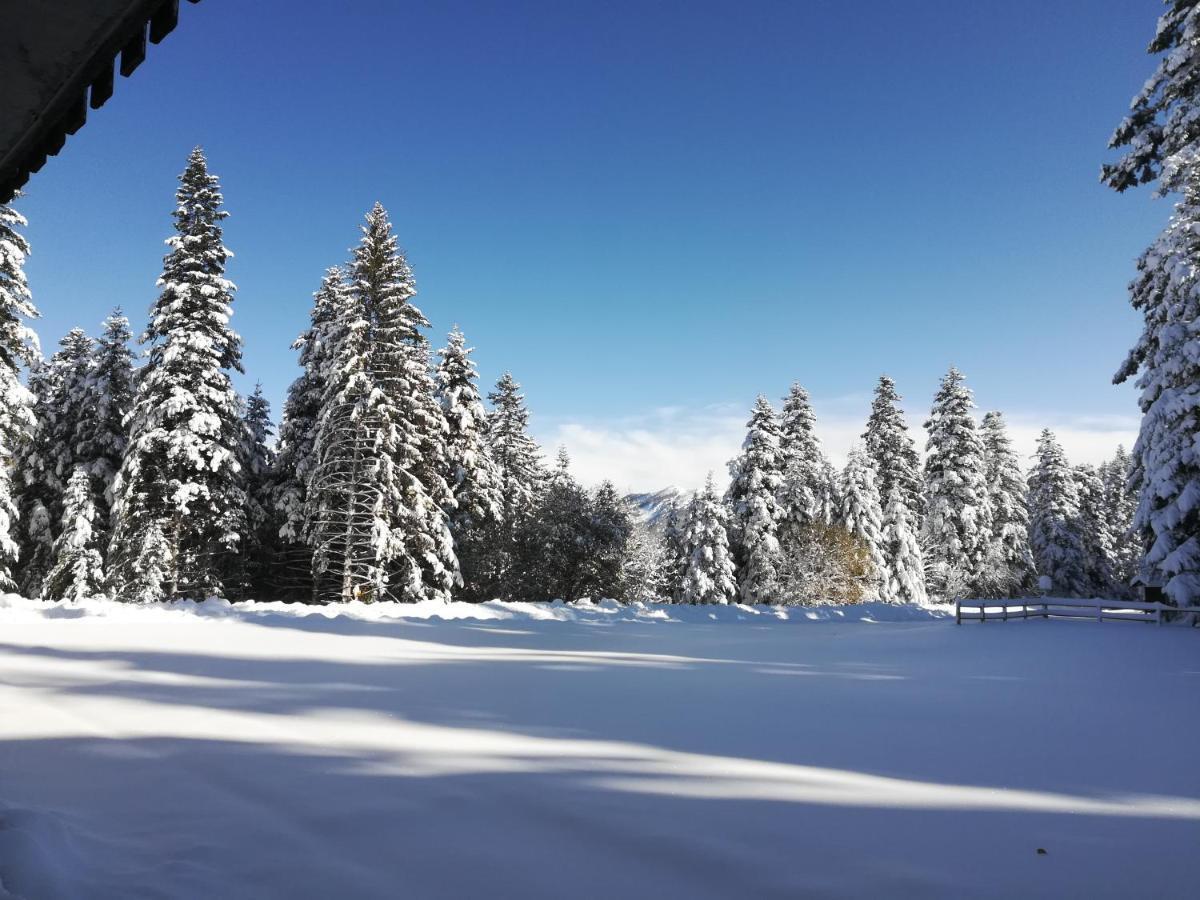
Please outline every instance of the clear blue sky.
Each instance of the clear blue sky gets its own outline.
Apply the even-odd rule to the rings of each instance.
[[[915,418],[927,408],[938,377],[952,361],[965,370],[981,404],[1036,417],[1131,415],[1134,394],[1108,384],[1139,326],[1124,297],[1135,259],[1170,213],[1144,189],[1120,197],[1097,183],[1107,138],[1153,64],[1144,51],[1162,4],[1149,0],[679,2],[306,2],[209,0],[182,5],[180,26],[29,185],[19,208],[30,218],[31,278],[47,349],[73,324],[94,329],[111,305],[122,303],[139,329],[154,293],[176,182],[189,148],[201,143],[225,189],[238,327],[246,342],[247,386],[261,378],[276,408],[296,370],[290,342],[303,325],[321,272],[346,257],[362,215],[377,198],[388,207],[413,267],[436,346],[454,321],[462,324],[488,382],[508,367],[524,385],[537,421],[604,423],[664,407],[749,406],[758,390],[777,398],[797,378],[820,400],[867,394],[881,371],[895,376]]]

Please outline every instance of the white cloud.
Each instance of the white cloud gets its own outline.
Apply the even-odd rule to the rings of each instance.
[[[565,446],[572,459],[572,471],[584,484],[593,485],[608,477],[623,491],[653,491],[669,485],[690,489],[701,486],[709,470],[722,487],[727,483],[727,463],[740,449],[749,412],[727,403],[696,408],[664,407],[633,416],[609,420],[573,420],[551,423],[536,435],[550,456],[558,445]],[[1016,450],[1026,464],[1035,449],[1037,436],[1044,427],[1053,429],[1072,462],[1096,464],[1110,458],[1119,443],[1131,449],[1139,423],[1137,415],[1090,417],[1021,413],[1005,414]],[[869,397],[855,395],[814,402],[820,439],[835,465],[842,465],[850,448],[859,440],[869,409]],[[909,418],[910,432],[923,450],[924,434],[920,421]]]

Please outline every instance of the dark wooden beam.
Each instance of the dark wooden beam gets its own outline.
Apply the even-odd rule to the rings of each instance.
[[[90,91],[90,104],[92,109],[98,109],[113,95],[114,81],[114,63],[112,59],[107,59],[103,63],[99,74],[92,83]]]
[[[146,26],[144,21],[122,49],[120,60],[120,72],[123,77],[129,77],[145,59],[147,46],[146,35]]]
[[[179,0],[167,0],[157,9],[150,19],[149,36],[150,43],[159,44],[176,26],[178,21],[179,7]]]

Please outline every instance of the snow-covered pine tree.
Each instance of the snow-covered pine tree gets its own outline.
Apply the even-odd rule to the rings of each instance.
[[[984,577],[992,584],[985,594],[1005,597],[1024,596],[1035,584],[1035,570],[1029,539],[1028,487],[1009,437],[1002,413],[993,411],[985,414],[980,430],[984,453],[986,481],[992,516],[990,568],[995,570]]]
[[[1138,575],[1142,557],[1141,545],[1133,526],[1138,504],[1137,494],[1129,488],[1129,478],[1133,461],[1123,446],[1119,446],[1113,458],[1103,465],[1100,472],[1105,491],[1105,503],[1113,534],[1114,587],[1120,597],[1132,598],[1134,581]]]
[[[795,382],[783,402],[780,427],[782,483],[779,495],[782,516],[781,537],[786,555],[788,542],[797,530],[816,522],[829,523],[834,510],[831,495],[831,468],[821,449],[820,441],[815,432],[815,418],[807,391]]]
[[[273,477],[275,453],[270,440],[273,429],[269,402],[263,394],[261,383],[256,383],[255,390],[245,402],[242,416],[243,442],[240,450],[246,500],[247,531],[240,548],[242,582],[241,595],[249,598],[268,599],[275,595],[275,556],[278,548],[280,527],[273,501]]]
[[[459,577],[445,509],[453,501],[443,477],[445,424],[435,397],[423,329],[429,328],[426,318],[410,301],[415,294],[411,270],[398,249],[386,211],[377,203],[369,213],[349,268],[349,284],[329,328],[328,374],[315,445],[317,467],[309,486],[310,538],[314,547],[314,583],[321,599],[372,600],[386,597],[411,602],[429,599],[447,600]]]
[[[81,466],[75,470],[68,480],[63,502],[63,511],[60,532],[53,546],[53,564],[45,580],[42,595],[45,599],[75,601],[104,594],[107,588],[99,545],[99,536],[94,526],[96,517],[91,479],[86,469]]]
[[[487,396],[493,407],[487,419],[488,444],[499,479],[501,502],[501,520],[490,530],[494,533],[486,538],[487,548],[480,565],[480,579],[485,597],[512,596],[514,587],[513,554],[522,531],[536,507],[545,476],[540,449],[528,432],[529,416],[519,385],[510,373],[506,372],[499,379],[493,392]]]
[[[922,506],[922,483],[919,457],[899,403],[901,398],[892,379],[885,375],[880,377],[875,392],[871,410],[863,437],[866,452],[876,470],[880,497],[890,498],[893,486],[899,486],[901,502],[906,505],[911,515],[909,520],[919,528]]]
[[[15,535],[19,549],[18,564],[14,570],[17,588],[27,597],[39,597],[45,577],[53,563],[53,543],[58,524],[54,517],[61,514],[61,491],[54,474],[52,440],[54,403],[59,391],[57,384],[60,372],[53,362],[37,358],[30,364],[27,386],[30,423],[18,445],[11,466],[15,476],[11,482],[19,515],[19,524]]]
[[[1083,550],[1083,567],[1087,595],[1097,597],[1113,597],[1115,584],[1114,567],[1114,539],[1112,531],[1111,511],[1107,507],[1104,483],[1095,467],[1084,463],[1073,467],[1079,498],[1079,532]]]
[[[850,451],[840,486],[840,504],[837,523],[859,539],[868,550],[872,570],[869,579],[866,600],[890,599],[882,596],[883,588],[889,581],[883,545],[882,526],[883,515],[873,465],[864,450],[856,447]]]
[[[54,370],[54,392],[50,398],[51,407],[47,420],[49,425],[47,446],[49,473],[57,501],[52,511],[57,522],[62,513],[62,500],[67,484],[77,466],[87,464],[80,438],[85,433],[94,414],[88,389],[92,371],[95,342],[80,328],[73,328],[59,342],[60,350],[55,353],[49,364]]]
[[[689,562],[689,548],[687,544],[687,508],[673,499],[664,517],[662,532],[663,556],[663,582],[662,591],[665,599],[677,603],[681,601],[684,580]]]
[[[486,599],[483,592],[488,538],[494,534],[494,525],[500,521],[503,504],[499,473],[492,460],[488,437],[488,419],[477,386],[478,375],[462,333],[456,326],[449,335],[447,346],[439,352],[440,360],[436,374],[438,396],[448,428],[445,442],[447,467],[445,475],[455,501],[454,507],[448,510],[451,529],[463,579],[462,598],[470,600]]]
[[[1200,473],[1200,346],[1196,325],[1200,315],[1200,160],[1188,156],[1181,183],[1183,194],[1165,230],[1138,261],[1139,276],[1130,286],[1131,304],[1144,315],[1143,333],[1113,380],[1119,384],[1136,374],[1143,417],[1134,450],[1130,484],[1140,497],[1134,525],[1145,551],[1143,576],[1152,584],[1161,584],[1167,596],[1179,606],[1200,606]],[[1174,161],[1165,164],[1168,174]]]
[[[1129,115],[1119,124],[1108,144],[1113,149],[1127,148],[1120,160],[1103,166],[1101,180],[1118,191],[1162,178],[1161,190],[1174,190],[1168,171],[1182,156],[1195,156],[1200,150],[1200,0],[1164,0],[1170,8],[1160,16],[1155,36],[1147,49],[1150,54],[1163,54],[1154,73],[1133,99]]]
[[[1046,428],[1039,437],[1035,463],[1029,477],[1030,542],[1038,573],[1050,579],[1052,595],[1068,597],[1085,596],[1088,592],[1082,540],[1080,533],[1080,505],[1078,488],[1074,473],[1053,433]]]
[[[773,409],[765,396],[759,394],[747,425],[748,430],[740,454],[730,464],[731,481],[726,497],[730,514],[729,540],[734,553],[740,600],[749,604],[774,603],[779,588],[778,579],[781,551],[778,534],[783,515],[778,497],[783,487],[780,432]]]
[[[925,463],[925,511],[921,535],[929,594],[937,602],[948,602],[977,592],[990,546],[991,518],[983,449],[971,411],[974,405],[970,390],[964,386],[962,373],[952,367],[943,379],[934,400],[930,417],[925,424],[928,435]]]
[[[141,340],[149,345],[146,363],[138,376],[127,450],[114,483],[113,527],[109,547],[109,570],[121,598],[222,597],[246,528],[245,501],[238,455],[242,432],[238,400],[229,378],[232,370],[241,371],[241,339],[230,327],[234,286],[224,275],[230,252],[223,246],[221,222],[226,216],[217,178],[209,173],[204,153],[197,147],[190,155],[176,194],[175,225],[159,284],[162,289]],[[159,592],[149,593],[146,565],[162,575]]]
[[[925,604],[928,599],[925,582],[924,563],[918,539],[918,530],[913,523],[912,514],[899,484],[894,483],[885,505],[882,532],[883,555],[885,560],[882,593],[883,602]]]
[[[687,528],[687,543],[689,547],[689,564],[685,574],[681,598],[682,602],[694,604],[730,604],[737,600],[737,585],[725,525],[726,515],[724,506],[717,494],[710,474],[707,479],[704,490],[693,499],[690,505]]]
[[[597,585],[590,575],[592,545],[592,503],[586,492],[570,474],[570,460],[565,448],[559,447],[556,464],[534,497],[535,506],[513,533],[514,547],[511,554],[511,570],[507,573],[504,596],[535,601],[558,599],[573,601],[592,594]]]
[[[104,538],[100,546],[106,544],[112,501],[112,484],[120,467],[127,443],[126,416],[132,405],[134,393],[133,355],[129,345],[131,338],[129,322],[118,306],[104,321],[101,335],[95,342],[86,393],[86,407],[88,411],[79,440],[81,464],[85,466],[92,482],[93,500],[96,510],[95,528]]]
[[[662,602],[670,599],[666,593],[667,558],[662,535],[642,522],[634,521],[631,511],[627,510],[632,526],[629,534],[621,570],[622,598],[630,602]]]
[[[312,595],[312,570],[313,552],[306,533],[309,485],[317,465],[315,446],[318,424],[330,375],[331,351],[331,331],[336,315],[346,307],[346,273],[340,266],[327,269],[314,298],[308,328],[293,342],[292,348],[298,350],[302,374],[289,385],[279,430],[272,486],[274,512],[279,521],[279,544],[276,569],[280,590],[287,595],[306,599]]]

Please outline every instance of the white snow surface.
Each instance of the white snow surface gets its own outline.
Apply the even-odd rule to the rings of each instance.
[[[1200,633],[1187,628],[1058,620],[963,624],[933,610],[892,606],[802,609],[494,603],[318,607],[210,602],[133,606],[98,600],[50,604],[0,597],[0,898],[657,897],[1191,897],[1196,891],[1195,848],[1200,845],[1200,773],[1191,750],[1200,744]]]

